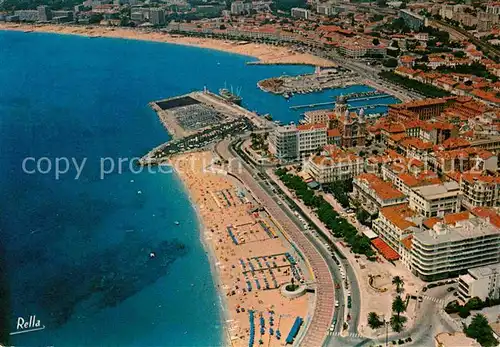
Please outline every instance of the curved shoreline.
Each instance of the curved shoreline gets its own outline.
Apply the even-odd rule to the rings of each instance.
[[[0,23],[0,30],[6,30],[26,32],[49,33],[67,35],[74,35],[92,38],[100,37],[137,40],[166,43],[210,49],[257,58],[259,60],[253,64],[267,64],[274,65],[278,64],[295,65],[305,65],[327,67],[334,66],[334,63],[326,59],[305,53],[298,53],[287,47],[262,44],[250,42],[244,45],[240,45],[230,40],[221,40],[210,38],[203,38],[174,35],[157,31],[117,27],[72,25],[34,24],[24,24]]]
[[[172,172],[175,178],[179,183],[183,190],[185,195],[188,199],[192,208],[193,208],[197,221],[199,232],[199,237],[202,247],[205,252],[210,268],[214,287],[213,288],[219,301],[219,305],[220,321],[222,329],[221,332],[222,333],[221,340],[224,346],[231,346],[230,335],[225,322],[230,319],[228,306],[226,301],[223,297],[220,289],[223,285],[221,278],[221,274],[218,269],[216,264],[217,262],[217,258],[214,250],[210,242],[206,238],[206,228],[200,211],[193,199],[188,187],[179,172],[178,173],[173,166]]]

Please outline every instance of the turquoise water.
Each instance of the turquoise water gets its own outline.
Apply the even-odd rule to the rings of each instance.
[[[301,66],[244,66],[251,58],[209,50],[147,42],[0,31],[0,176],[0,272],[3,277],[0,292],[9,289],[8,305],[0,305],[6,317],[0,318],[2,332],[15,331],[18,317],[36,316],[46,328],[42,331],[13,335],[8,343],[17,345],[92,346],[210,346],[221,345],[222,333],[220,307],[207,256],[200,241],[196,215],[176,175],[153,172],[134,173],[127,160],[141,155],[169,138],[156,116],[147,105],[149,101],[201,89],[205,86],[213,90],[226,86],[241,87],[245,105],[262,113],[268,113],[285,122],[298,119],[300,112],[292,112],[287,108],[292,104],[324,101],[340,91],[331,91],[316,95],[298,96],[290,103],[280,97],[261,92],[256,86],[258,80],[283,73],[294,74],[310,72],[313,68]],[[35,160],[46,157],[40,162],[42,171],[66,158],[70,161],[67,173],[55,177],[54,170],[29,174],[22,170],[23,160],[33,157],[26,167],[30,171],[36,169]],[[116,163],[113,172],[101,177],[101,158],[106,158],[103,163]],[[363,87],[353,87],[354,91],[367,90]],[[80,175],[74,164],[82,165]],[[124,158],[119,169],[118,158]],[[150,258],[150,252],[155,252],[156,258]]]

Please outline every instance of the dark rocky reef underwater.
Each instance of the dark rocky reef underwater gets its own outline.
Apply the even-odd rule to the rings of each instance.
[[[67,322],[73,314],[76,307],[82,305],[98,310],[119,305],[123,301],[139,292],[144,288],[154,283],[161,277],[166,275],[170,266],[175,260],[187,254],[188,250],[184,244],[174,239],[156,244],[143,240],[131,242],[124,241],[102,252],[90,255],[77,264],[69,266],[48,279],[40,292],[44,294],[40,303],[46,311],[51,313],[49,325],[58,326]],[[154,257],[150,256],[153,251]]]

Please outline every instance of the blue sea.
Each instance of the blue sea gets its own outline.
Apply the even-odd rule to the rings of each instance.
[[[4,317],[0,317],[0,335],[17,331],[18,319],[35,316],[46,329],[28,333],[11,335],[9,343],[22,346],[221,346],[223,333],[220,303],[207,256],[201,241],[195,212],[177,175],[138,171],[129,161],[168,139],[168,135],[147,102],[201,89],[205,86],[214,91],[225,86],[241,89],[245,106],[284,122],[297,121],[302,111],[290,111],[290,105],[326,101],[341,93],[370,90],[362,86],[294,97],[291,101],[260,91],[255,84],[261,79],[283,74],[293,75],[313,71],[309,66],[246,66],[252,58],[190,47],[126,40],[0,31],[0,240],[0,297]],[[56,176],[55,167],[66,172]],[[101,176],[103,166],[108,174]]]

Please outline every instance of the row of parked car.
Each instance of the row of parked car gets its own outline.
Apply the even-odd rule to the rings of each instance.
[[[427,285],[427,286],[423,288],[423,292],[425,292],[429,289],[430,289],[441,286],[446,285],[453,284],[457,283],[457,280],[453,279],[451,280],[435,282],[437,283],[431,283]],[[450,289],[449,291],[451,291]]]

